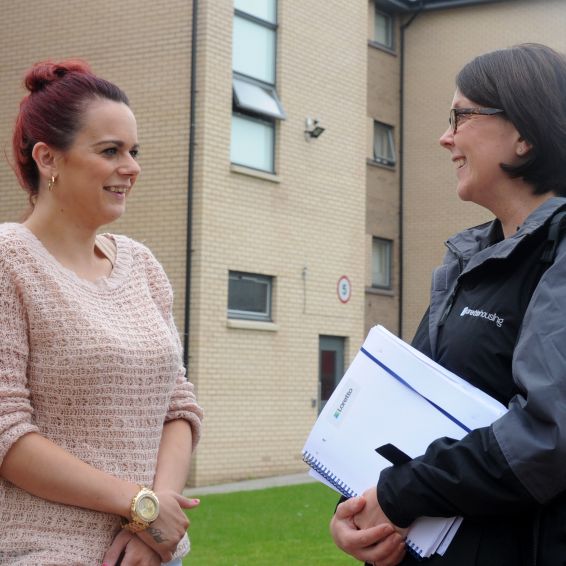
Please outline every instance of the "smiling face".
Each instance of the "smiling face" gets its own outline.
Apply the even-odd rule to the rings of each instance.
[[[126,198],[134,184],[140,171],[140,167],[136,160],[138,151],[137,128],[135,117],[127,105],[105,99],[96,99],[87,104],[83,117],[83,124],[69,149],[56,155],[54,171],[56,180],[52,193],[60,212],[82,226],[95,229],[120,217],[124,212]]]
[[[460,115],[456,134],[452,133],[451,127],[440,137],[440,144],[451,153],[451,159],[454,164],[458,181],[457,192],[461,200],[474,202],[492,211],[499,207],[508,187],[512,185],[514,180],[500,167],[501,163],[516,164],[524,144],[514,125],[501,114],[489,115],[470,115]],[[476,108],[481,106],[468,99],[456,90],[451,108]]]

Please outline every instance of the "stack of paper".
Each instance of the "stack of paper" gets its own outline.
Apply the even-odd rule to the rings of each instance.
[[[382,448],[390,444],[393,451],[412,458],[422,455],[433,440],[444,436],[459,439],[473,429],[489,425],[507,411],[500,403],[434,362],[380,326],[372,328],[362,347],[321,413],[307,440],[303,450],[303,458],[311,467],[311,474],[345,496],[357,496],[376,483],[382,470],[392,463],[375,450],[388,455]],[[436,553],[444,554],[461,522],[461,518],[444,518],[422,517],[410,526],[407,541],[408,549],[423,558]]]

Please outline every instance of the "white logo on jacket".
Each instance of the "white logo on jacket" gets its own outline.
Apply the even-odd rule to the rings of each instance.
[[[470,316],[483,318],[487,320],[495,322],[498,327],[502,327],[504,319],[498,316],[497,313],[488,313],[480,309],[471,309],[466,306],[461,312],[460,316]]]

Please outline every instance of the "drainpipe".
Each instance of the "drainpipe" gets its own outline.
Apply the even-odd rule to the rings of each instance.
[[[191,72],[190,85],[189,137],[188,162],[187,218],[186,247],[185,299],[184,325],[183,340],[183,362],[188,374],[189,358],[189,339],[190,317],[191,285],[192,236],[193,196],[194,170],[195,136],[195,114],[196,86],[197,42],[198,20],[198,0],[193,0],[192,5],[191,55],[190,72]]]
[[[404,275],[403,263],[404,255],[404,85],[405,63],[405,31],[424,9],[424,0],[420,0],[418,9],[410,18],[408,21],[400,26],[400,105],[399,126],[400,130],[399,153],[399,161],[400,165],[399,174],[399,291],[398,314],[398,331],[399,337],[403,338],[403,297],[404,287],[403,283]]]

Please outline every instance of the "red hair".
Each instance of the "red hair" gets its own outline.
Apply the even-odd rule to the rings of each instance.
[[[13,133],[13,148],[15,171],[20,184],[29,194],[32,201],[39,192],[39,171],[32,155],[33,148],[37,142],[44,142],[55,149],[63,151],[69,149],[82,125],[83,114],[88,103],[95,98],[102,98],[124,103],[129,106],[129,102],[125,93],[115,85],[93,74],[88,64],[83,60],[69,59],[56,63],[48,61],[36,63],[25,75],[24,84],[29,93],[22,100]]]

